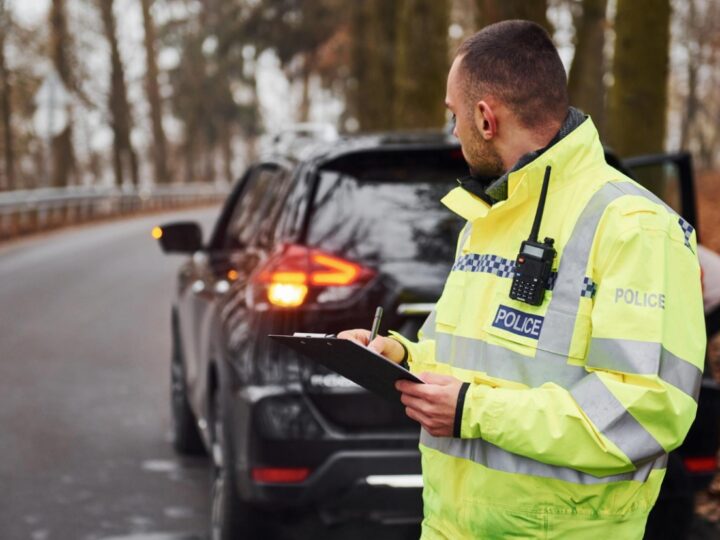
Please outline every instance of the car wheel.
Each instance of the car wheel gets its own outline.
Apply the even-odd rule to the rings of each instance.
[[[205,449],[200,435],[195,416],[190,407],[187,395],[187,386],[185,378],[184,362],[179,350],[178,339],[175,329],[173,329],[172,344],[171,373],[171,383],[170,387],[171,393],[172,439],[173,446],[177,453],[184,455],[205,455]]]
[[[260,509],[255,509],[240,498],[233,473],[233,455],[228,441],[222,401],[221,390],[217,390],[212,397],[212,452],[213,475],[211,509],[211,540],[252,540],[269,537],[262,530],[263,522]]]

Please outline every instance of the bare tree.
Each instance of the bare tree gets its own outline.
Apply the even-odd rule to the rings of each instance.
[[[476,14],[478,27],[482,27],[500,21],[510,19],[525,19],[538,23],[551,33],[553,32],[546,15],[547,9],[547,4],[546,0],[476,0],[477,6]]]
[[[60,78],[67,88],[73,88],[69,57],[70,40],[68,30],[65,0],[52,0],[50,12],[50,55],[54,66]],[[71,174],[75,174],[76,162],[72,139],[72,122],[69,118],[66,128],[58,136],[54,137],[51,144],[52,162],[52,174],[51,185],[57,187],[63,187],[68,185]]]
[[[354,106],[354,112],[361,130],[368,131],[387,130],[393,127],[394,118],[393,107],[395,92],[393,74],[395,70],[395,46],[398,3],[385,0],[367,0],[354,4],[353,31],[353,62],[354,86],[351,90],[351,100]]]
[[[606,72],[604,57],[605,33],[607,25],[606,15],[607,5],[607,0],[582,0],[582,15],[576,19],[576,46],[569,76],[569,90],[571,103],[590,115],[599,131],[604,133],[605,99],[605,87],[604,80]]]
[[[167,165],[167,146],[165,133],[162,122],[162,105],[158,81],[158,70],[156,58],[156,36],[155,25],[151,10],[154,0],[141,0],[144,26],[144,42],[146,54],[146,92],[150,108],[153,136],[153,158],[155,178],[155,182],[164,183],[170,181],[170,176]]]
[[[15,186],[14,148],[13,143],[11,108],[11,87],[9,79],[9,73],[6,65],[5,56],[5,46],[6,38],[10,26],[9,15],[6,4],[6,0],[0,0],[0,115],[2,123],[3,148],[4,152],[4,171],[5,181],[0,184],[0,190],[4,188],[12,190]]]
[[[396,46],[394,121],[395,127],[413,129],[439,127],[443,125],[445,118],[444,96],[446,75],[449,66],[448,43],[448,31],[450,15],[450,0],[402,0],[398,14],[398,32]]]
[[[131,118],[127,95],[123,66],[119,50],[116,32],[116,21],[113,9],[113,0],[98,0],[104,31],[110,48],[111,80],[109,98],[110,121],[114,135],[113,156],[115,179],[117,185],[122,185],[125,171],[129,171],[134,185],[138,185],[138,167],[137,158],[130,140]]]
[[[686,64],[687,86],[687,91],[685,103],[685,113],[682,117],[681,128],[681,140],[680,144],[683,149],[689,147],[691,127],[694,123],[700,108],[698,96],[698,70],[701,63],[701,56],[699,53],[700,45],[697,39],[691,39],[690,36],[696,37],[700,30],[697,18],[697,0],[688,0],[686,4],[688,10],[686,16],[685,24],[687,33],[686,40],[687,60]]]
[[[720,80],[720,38],[717,31],[720,20],[720,5],[716,2],[709,2],[701,0],[687,0],[677,4],[673,14],[673,21],[677,40],[673,47],[675,51],[684,52],[683,57],[678,54],[672,70],[671,87],[674,110],[680,123],[679,144],[681,148],[691,150],[698,165],[702,168],[711,168],[720,161],[720,131],[716,127],[720,121],[720,98],[717,91]]]
[[[620,156],[663,151],[666,128],[667,86],[668,73],[670,0],[618,0],[615,22],[616,39],[612,73],[614,81],[609,94],[608,134],[610,143]]]

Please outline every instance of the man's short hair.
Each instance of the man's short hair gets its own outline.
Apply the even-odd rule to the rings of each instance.
[[[535,129],[552,122],[563,121],[567,113],[569,105],[566,74],[557,50],[547,32],[538,24],[523,20],[507,20],[487,26],[463,42],[456,53],[461,59],[461,73],[467,88],[468,98],[478,101],[488,94],[494,96],[506,105],[526,128]]]

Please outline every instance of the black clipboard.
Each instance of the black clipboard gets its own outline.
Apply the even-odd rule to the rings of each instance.
[[[333,337],[315,337],[280,335],[269,334],[270,338],[285,345],[306,357],[317,362],[365,388],[387,399],[397,402],[400,394],[395,388],[395,382],[399,380],[407,380],[418,383],[423,383],[423,381],[401,366],[370,350],[352,341]]]

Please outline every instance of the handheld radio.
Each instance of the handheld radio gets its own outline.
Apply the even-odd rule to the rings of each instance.
[[[552,265],[557,252],[553,247],[554,239],[546,237],[542,243],[538,242],[538,235],[548,189],[551,167],[547,166],[546,168],[537,210],[529,238],[521,244],[520,252],[517,256],[516,261],[515,272],[510,291],[510,298],[537,306],[542,304],[547,286],[552,270]]]

